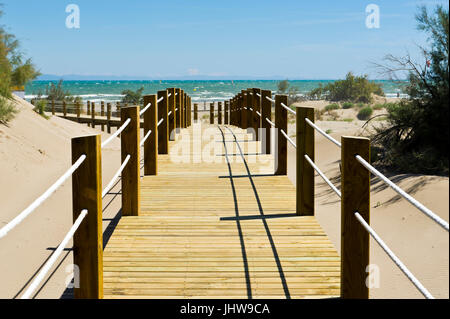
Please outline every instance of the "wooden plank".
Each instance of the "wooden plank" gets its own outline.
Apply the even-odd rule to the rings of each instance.
[[[218,130],[214,137],[217,148],[213,149],[214,163],[194,163],[192,159],[202,155],[203,149],[209,141],[200,139],[200,148],[190,148],[189,160],[181,166],[167,155],[159,155],[159,176],[143,177],[141,191],[142,216],[123,216],[106,246],[104,256],[105,297],[167,298],[248,298],[249,292],[254,297],[286,298],[287,289],[291,298],[324,298],[340,295],[340,258],[314,216],[296,216],[296,195],[294,186],[285,175],[254,176],[252,186],[247,175],[247,170],[240,156],[234,144],[234,138],[228,131],[224,132],[228,150],[230,166],[225,159],[222,134]],[[265,171],[269,174],[273,172],[273,155],[261,155],[253,156],[247,155],[249,169],[256,174]],[[258,143],[242,130],[232,127],[243,149],[247,154]],[[193,132],[197,129],[209,130],[218,128],[213,125],[189,127],[190,133],[189,140],[178,139],[170,147],[182,148],[181,143],[194,144],[194,138],[203,134]],[[232,188],[229,176],[229,168],[234,177]],[[264,156],[267,160],[267,169],[260,161]],[[255,147],[256,153],[261,148]]]

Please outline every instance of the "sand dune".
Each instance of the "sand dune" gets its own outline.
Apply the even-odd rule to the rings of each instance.
[[[56,117],[47,120],[32,111],[33,105],[16,98],[16,104],[20,112],[7,126],[0,126],[0,195],[1,208],[0,213],[0,225],[4,225],[15,217],[62,175],[71,164],[71,137],[100,133],[99,131]],[[71,181],[70,179],[40,207],[5,237],[0,240],[0,298],[12,298],[22,291],[27,282],[44,263],[72,225],[71,190]],[[72,263],[73,258],[70,252],[64,252],[57,270],[45,284],[44,288],[38,293],[38,298],[59,298],[65,290],[67,274],[64,267]],[[116,139],[102,152],[103,182],[107,184],[120,164],[120,142]],[[106,219],[114,217],[120,207],[120,195],[103,213]],[[113,196],[107,195],[105,207]],[[111,221],[105,220],[104,227]],[[106,133],[102,138],[106,138]]]
[[[449,236],[447,232],[395,193],[377,178],[373,178],[371,192],[371,225],[394,252],[431,293],[437,298],[449,298]],[[445,220],[449,221],[449,181],[447,177],[402,174],[389,176],[391,180],[395,181],[398,185]],[[422,298],[422,296],[379,246],[375,241],[371,239],[371,264],[379,265],[380,273],[380,287],[370,291],[370,298]],[[318,175],[315,179],[315,197],[316,217],[339,252],[340,248],[340,200]],[[340,149],[316,132],[316,147],[315,160],[320,169],[330,178],[335,185],[340,187],[339,170]],[[359,135],[363,121],[357,121],[350,123],[334,121],[319,121],[315,122],[320,128],[333,130],[331,135],[339,141],[342,135]],[[295,183],[295,149],[288,143],[288,176]],[[295,131],[295,127],[289,127],[290,135]]]

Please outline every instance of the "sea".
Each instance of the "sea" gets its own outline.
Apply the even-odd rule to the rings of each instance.
[[[135,91],[144,86],[143,94],[156,94],[156,92],[171,87],[178,87],[182,89],[191,96],[193,102],[199,103],[204,102],[222,101],[233,97],[237,93],[248,88],[260,88],[266,90],[271,90],[274,94],[277,90],[277,85],[281,80],[191,80],[187,81],[177,80],[130,81],[132,80],[122,81],[110,81],[106,80],[98,81],[63,81],[62,86],[64,90],[69,92],[73,96],[80,97],[84,101],[98,102],[102,101],[109,102],[115,102],[120,101],[123,96],[122,92],[126,90],[131,90]],[[296,87],[300,95],[304,95],[321,84],[325,85],[335,80],[289,80],[290,87]],[[41,94],[44,98],[46,89],[51,82],[56,84],[59,81],[34,81],[25,86],[25,99],[30,100]],[[406,97],[402,92],[402,83],[386,80],[376,80],[373,82],[380,83],[387,97]]]

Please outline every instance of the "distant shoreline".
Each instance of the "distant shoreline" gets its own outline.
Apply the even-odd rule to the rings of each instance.
[[[108,102],[114,102],[121,101],[123,90],[136,90],[143,86],[144,88],[144,94],[152,94],[160,90],[164,90],[168,87],[180,87],[191,95],[193,102],[209,102],[225,100],[233,97],[235,93],[248,88],[255,87],[276,92],[278,80],[271,80],[68,80],[63,82],[63,89],[70,92],[74,96],[81,97],[84,102],[88,101],[97,102],[103,101]],[[324,85],[337,80],[322,79],[324,80],[289,80],[291,87],[298,87],[298,95],[304,95],[321,84]],[[32,82],[25,87],[25,97],[28,101],[36,97],[40,91],[45,96],[45,90],[50,83],[57,84],[57,80],[38,80]],[[401,92],[401,82],[386,80],[374,80],[374,82],[381,84],[387,98],[396,98],[399,93],[401,98],[408,97]]]

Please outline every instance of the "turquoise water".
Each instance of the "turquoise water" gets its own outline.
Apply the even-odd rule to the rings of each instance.
[[[189,94],[194,102],[211,101],[217,101],[231,98],[238,92],[244,89],[256,87],[267,90],[276,91],[279,80],[239,80],[233,81],[229,80],[219,81],[221,80],[200,81],[63,81],[63,89],[75,96],[79,96],[85,101],[89,100],[93,102],[104,101],[120,101],[122,90],[136,90],[143,86],[144,88],[144,94],[154,94],[159,90],[163,90],[170,87],[179,87]],[[298,88],[300,93],[304,94],[319,86],[319,83],[326,84],[334,80],[291,80],[289,84]],[[30,99],[36,96],[40,92],[45,93],[45,89],[51,82],[58,83],[54,81],[34,81],[27,85],[25,91],[26,99]],[[388,97],[396,97],[397,93],[401,93],[401,89],[398,83],[386,80],[374,81],[380,83]]]

